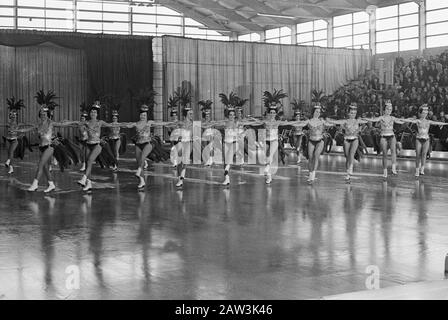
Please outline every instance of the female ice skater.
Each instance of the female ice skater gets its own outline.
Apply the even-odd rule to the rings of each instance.
[[[321,107],[319,103],[312,108],[311,119],[300,122],[299,123],[300,126],[308,126],[309,130],[308,143],[307,147],[308,159],[309,176],[307,181],[310,183],[314,182],[316,179],[316,171],[319,164],[319,160],[323,150],[324,146],[324,134],[325,128],[333,126],[334,125],[321,118]]]
[[[237,161],[237,165],[241,165],[241,159],[237,159],[244,156],[244,148],[242,149],[242,153],[238,153],[238,147],[239,149],[238,142],[242,140],[241,136],[244,135],[244,131],[241,130],[245,125],[249,125],[255,123],[253,120],[238,120],[236,114],[236,109],[231,106],[228,106],[226,112],[227,116],[227,120],[221,121],[215,123],[215,127],[219,127],[224,128],[224,180],[222,183],[223,186],[230,186],[230,176],[229,178],[230,167],[233,162],[234,155],[236,155]]]
[[[18,157],[15,154],[18,147],[20,144],[19,151],[19,156],[22,160],[24,155],[25,148],[29,148],[29,143],[26,137],[22,136],[19,136],[17,130],[28,126],[19,124],[18,119],[18,113],[20,109],[25,107],[22,98],[16,101],[15,97],[10,98],[12,99],[7,99],[8,109],[9,111],[7,127],[7,134],[5,138],[7,145],[7,159],[5,165],[8,169],[8,174],[12,174],[14,172],[14,168],[12,164],[12,161],[15,156]]]
[[[124,154],[126,150],[126,136],[123,134],[121,134],[121,126],[114,126],[109,129],[108,142],[114,155],[116,160],[116,164],[114,165],[112,169],[114,172],[118,170],[118,162],[121,154]],[[112,124],[118,124],[119,116],[118,110],[112,110]]]
[[[92,187],[91,176],[92,168],[93,164],[103,151],[101,136],[101,128],[104,127],[112,128],[113,127],[118,127],[123,124],[117,123],[107,123],[104,121],[98,119],[98,113],[100,109],[99,101],[96,101],[90,109],[89,113],[90,119],[84,123],[78,122],[71,122],[72,125],[84,126],[86,128],[88,137],[87,144],[87,153],[86,158],[87,160],[85,173],[81,179],[77,183],[82,186],[82,190],[86,192],[91,191]],[[115,159],[108,161],[110,165],[115,165]]]
[[[193,113],[192,109],[188,107],[184,107],[182,112],[184,119],[183,121],[177,121],[177,129],[181,130],[181,135],[180,140],[176,147],[176,151],[178,156],[177,163],[176,167],[178,180],[176,184],[178,188],[182,187],[186,174],[186,164],[190,163],[191,147],[192,138],[193,120]]]
[[[80,158],[82,165],[79,171],[83,173],[86,169],[87,153],[87,145],[88,135],[86,127],[84,124],[87,121],[88,117],[88,112],[89,111],[85,110],[85,106],[81,106],[80,124],[78,127],[78,131],[79,135],[78,140],[80,148]]]
[[[272,165],[278,165],[277,157],[278,157],[279,142],[278,127],[284,125],[290,125],[294,126],[299,125],[307,125],[300,121],[284,121],[276,120],[281,104],[280,102],[275,100],[268,103],[267,107],[267,111],[265,119],[263,120],[252,119],[251,125],[257,125],[264,124],[266,132],[266,145],[265,149],[266,159],[264,171],[265,178],[265,183],[269,185],[272,181]]]
[[[297,164],[301,164],[301,158],[302,142],[304,134],[303,127],[304,126],[300,125],[297,124],[293,126],[294,128],[293,137],[293,143],[295,147],[297,156]],[[294,113],[294,121],[301,121],[301,112],[297,109]]]
[[[181,136],[180,139],[181,140],[177,145],[178,160],[177,169],[177,176],[178,180],[175,187],[181,188],[184,182],[186,174],[186,165],[191,163],[191,157],[192,147],[195,148],[197,144],[199,146],[198,155],[201,152],[200,147],[200,143],[201,137],[196,135],[200,135],[200,127],[198,132],[194,132],[193,127],[193,110],[187,106],[183,108],[182,112],[184,120],[177,122],[176,125],[177,127],[173,136]],[[172,126],[172,123],[168,124]]]
[[[418,119],[407,119],[402,121],[416,124],[418,130],[416,136],[416,162],[415,177],[419,177],[421,175],[425,175],[424,170],[430,145],[430,141],[429,130],[431,125],[437,125],[441,126],[448,125],[448,123],[432,121],[427,119],[429,109],[426,104],[420,107],[418,113]]]
[[[202,137],[204,141],[201,142],[201,149],[203,153],[209,155],[208,159],[205,162],[205,166],[209,167],[213,165],[213,155],[212,157],[213,149],[213,144],[214,132],[212,128],[214,122],[211,118],[211,109],[212,101],[207,100],[205,101],[199,101],[199,106],[201,106],[202,116],[202,120],[201,124],[202,130]]]
[[[56,189],[49,167],[51,159],[54,155],[62,170],[67,165],[69,161],[67,157],[68,152],[60,142],[56,139],[54,139],[54,127],[60,127],[69,126],[70,122],[63,121],[61,122],[56,122],[51,119],[51,110],[46,105],[42,105],[39,114],[39,120],[37,126],[29,128],[16,130],[14,131],[23,133],[38,129],[37,130],[38,136],[40,141],[39,146],[40,156],[35,177],[32,184],[27,191],[33,192],[38,189],[38,183],[43,173],[48,180],[48,187],[44,191],[44,193],[48,193]]]
[[[139,180],[138,190],[143,190],[146,185],[144,172],[144,168],[146,159],[153,149],[153,145],[151,143],[152,138],[151,135],[151,128],[155,126],[162,126],[172,124],[172,122],[156,122],[148,119],[148,115],[149,107],[146,105],[142,105],[140,108],[139,117],[139,121],[134,123],[123,123],[122,126],[126,126],[128,128],[136,128],[137,135],[136,136],[136,155],[137,169],[135,175]]]
[[[396,167],[397,163],[397,142],[396,137],[394,131],[394,124],[403,124],[404,121],[395,117],[391,116],[393,108],[390,100],[386,100],[385,106],[384,115],[379,117],[374,118],[370,118],[362,119],[371,122],[378,122],[380,126],[381,133],[380,143],[382,155],[383,174],[383,178],[387,180],[388,174],[388,170],[387,165],[388,161],[387,157],[389,148],[391,150],[392,168],[392,174],[397,176],[397,171]]]
[[[337,125],[341,125],[344,132],[344,143],[343,141],[344,152],[346,159],[346,167],[347,175],[345,179],[349,182],[353,173],[353,168],[355,157],[358,151],[360,144],[360,132],[362,124],[367,124],[367,121],[356,118],[357,114],[357,105],[350,105],[348,113],[348,119],[343,120],[339,120],[327,119],[327,122],[333,124]]]

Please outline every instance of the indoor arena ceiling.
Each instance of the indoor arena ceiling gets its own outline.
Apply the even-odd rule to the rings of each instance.
[[[325,19],[334,16],[354,12],[363,11],[370,5],[374,5],[380,7],[392,5],[400,3],[409,2],[409,0],[154,0],[155,4],[161,4],[177,11],[182,12],[188,17],[192,18],[209,28],[223,32],[236,32],[239,34],[262,31],[266,29],[281,26],[304,22],[317,19]],[[129,0],[132,2],[147,2],[152,0]],[[413,2],[420,2],[417,0]]]

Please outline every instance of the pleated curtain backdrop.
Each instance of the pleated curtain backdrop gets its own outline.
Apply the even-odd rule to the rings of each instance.
[[[334,90],[361,75],[370,68],[371,60],[371,54],[369,50],[360,50],[338,49],[303,46],[285,45],[239,42],[224,42],[192,39],[168,36],[163,36],[163,51],[164,102],[166,106],[166,100],[178,87],[186,87],[191,89],[192,97],[192,105],[196,112],[196,118],[199,118],[197,102],[204,99],[209,99],[213,101],[213,111],[215,119],[222,119],[224,107],[218,97],[219,93],[227,94],[234,90],[240,97],[250,99],[245,108],[245,113],[260,117],[264,112],[262,97],[263,92],[267,90],[282,89],[290,96],[283,101],[286,116],[292,115],[290,101],[294,98],[310,102],[312,89],[324,90],[327,94],[331,94]]]
[[[26,107],[20,113],[19,122],[33,124],[38,120],[38,105],[34,97],[37,91],[41,89],[54,91],[58,95],[57,103],[61,105],[55,110],[55,120],[70,119],[79,119],[79,105],[87,98],[87,76],[85,56],[82,50],[62,48],[50,43],[45,43],[37,46],[23,47],[12,47],[0,46],[0,55],[1,59],[0,70],[0,81],[2,85],[0,96],[0,101],[2,106],[0,116],[0,124],[6,124],[8,115],[6,99],[12,96],[23,99]],[[73,130],[61,128],[60,132],[65,135],[71,135]]]
[[[152,88],[153,73],[152,37],[144,37],[101,35],[15,30],[0,30],[0,125],[6,124],[7,120],[6,98],[13,96],[24,99],[27,108],[21,115],[21,122],[33,123],[37,118],[37,105],[34,98],[35,93],[40,89],[53,90],[59,98],[58,103],[62,106],[55,112],[55,120],[67,119],[74,120],[79,119],[79,106],[83,101],[90,105],[98,96],[113,95],[121,105],[119,118],[123,121],[132,121],[138,118],[138,104],[136,99],[140,91],[144,89]],[[103,111],[102,115],[106,121],[110,121],[110,114]],[[61,129],[61,134],[68,131]]]

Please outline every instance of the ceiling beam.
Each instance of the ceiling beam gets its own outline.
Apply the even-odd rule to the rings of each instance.
[[[246,7],[253,9],[256,13],[271,14],[277,14],[281,15],[284,14],[280,11],[276,10],[262,2],[255,0],[236,0],[240,3]],[[293,20],[292,22],[291,19],[283,18],[271,18],[276,22],[282,24],[288,25],[289,24],[293,24]]]
[[[370,5],[371,5],[373,1],[359,0],[344,0],[344,2],[349,3],[347,4],[352,5],[357,7],[361,7],[365,9],[366,8]],[[393,0],[396,2],[397,2],[397,0]]]
[[[229,20],[229,22],[233,22],[238,24],[250,31],[262,31],[265,29],[253,21],[249,21],[252,19],[241,15],[237,13],[236,9],[230,9],[223,6],[216,2],[208,0],[189,0],[189,2],[194,3],[197,7],[209,10]],[[214,4],[214,6],[210,6],[210,4]],[[198,8],[192,7],[196,10]]]
[[[166,2],[162,4],[169,8],[184,14],[188,17],[193,19],[199,22],[212,29],[223,30],[227,29],[230,31],[238,31],[231,28],[226,25],[221,24],[195,10],[193,10],[176,1],[171,0]]]
[[[328,3],[328,0],[324,3],[325,2],[313,3],[306,2],[300,1],[302,2],[291,0],[276,0],[280,4],[284,4],[289,5],[293,7],[300,7],[298,8],[306,7],[310,7],[327,9],[344,10],[354,12],[365,10],[365,9],[367,5],[363,7],[358,5],[360,1],[354,1],[353,0],[352,6],[345,6],[333,5],[330,3]],[[348,0],[343,0],[346,1]]]

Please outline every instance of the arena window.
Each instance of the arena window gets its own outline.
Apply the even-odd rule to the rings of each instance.
[[[250,33],[248,34],[238,36],[238,40],[241,41],[255,42],[259,42],[261,38],[259,33]]]
[[[376,45],[376,53],[396,52],[411,50],[417,50],[419,47],[419,6],[414,2],[408,2],[398,5],[390,6],[377,9],[376,14],[376,36],[377,40]]]
[[[229,40],[229,37],[213,30],[205,30],[197,31],[198,27],[205,28],[201,23],[189,18],[185,18],[183,14],[161,5],[143,6],[132,5],[129,1],[117,0],[111,1],[89,0],[77,0],[74,8],[74,0],[17,0],[17,28],[53,31],[73,31],[91,33],[128,34],[152,36],[171,35],[180,36],[184,34],[191,37],[218,40]],[[2,0],[0,4],[0,29],[15,28],[14,6],[16,0]],[[191,27],[197,30],[192,32]]]
[[[282,28],[278,28],[270,29],[266,30],[266,38],[265,42],[267,43],[286,44],[291,44],[291,29],[288,27],[280,27]]]
[[[448,46],[448,33],[447,29],[448,25],[448,2],[443,0],[427,0],[426,5],[426,20],[427,24],[426,33],[426,45],[428,48],[444,46]]]
[[[369,49],[369,18],[367,12],[357,12],[353,13],[339,16],[335,16],[333,19],[333,46],[336,47],[348,48],[357,49]]]
[[[327,29],[328,23],[324,20],[316,20],[308,22],[297,24],[297,44],[302,45],[310,45],[314,46],[327,47]]]

